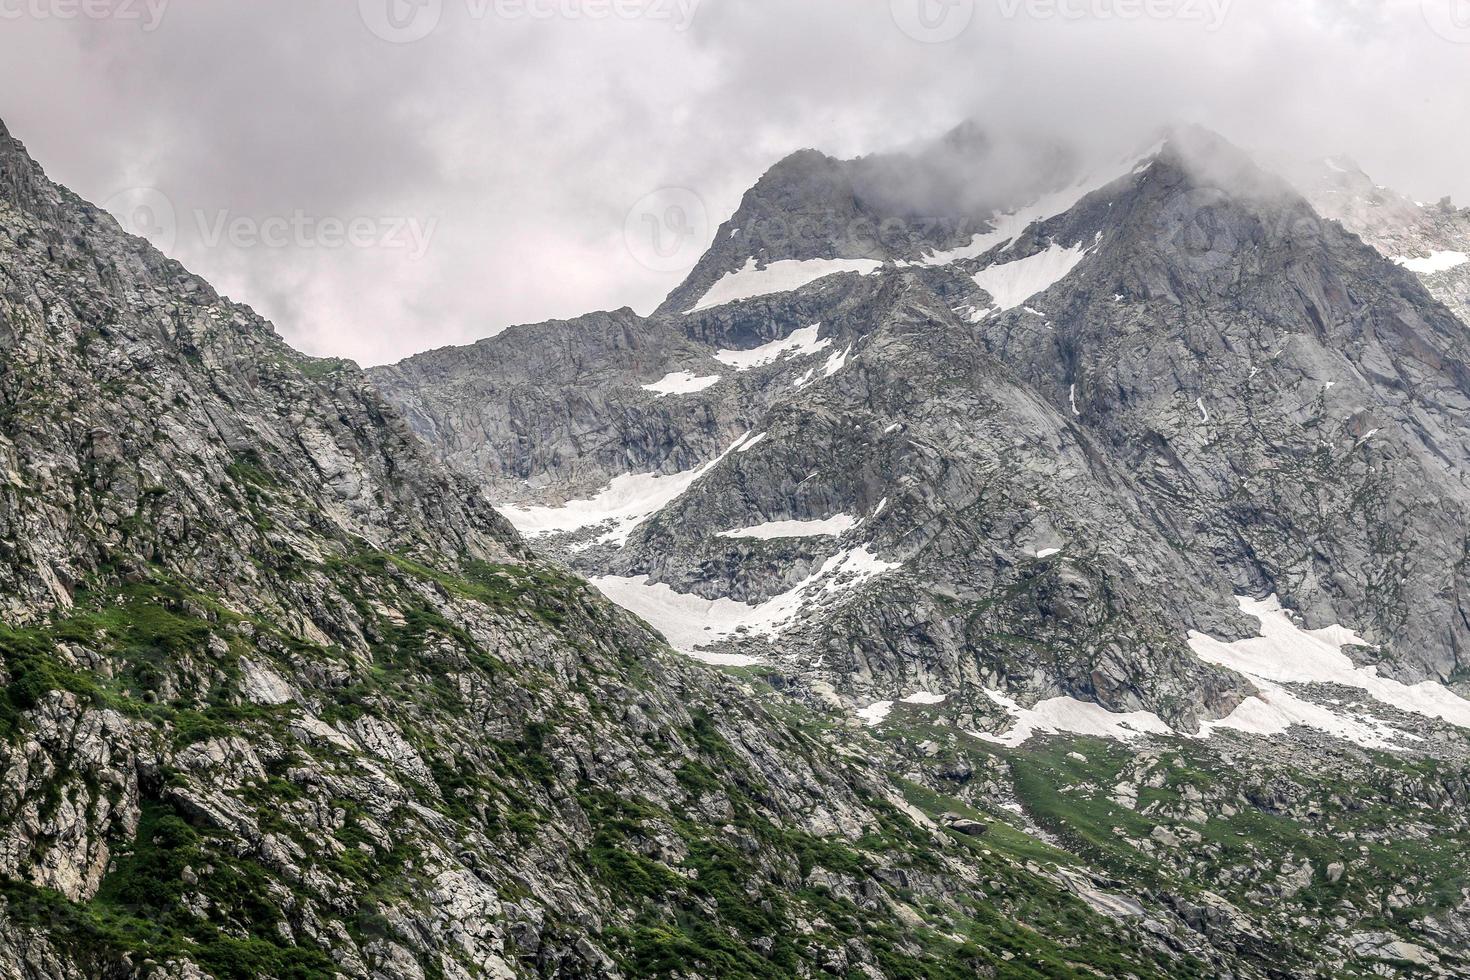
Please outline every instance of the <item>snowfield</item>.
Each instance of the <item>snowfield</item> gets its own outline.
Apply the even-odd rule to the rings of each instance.
[[[721,380],[719,375],[700,377],[690,372],[681,371],[668,374],[660,380],[651,384],[641,386],[643,390],[653,392],[659,397],[681,394],[690,394],[703,391],[716,384]]]
[[[786,337],[748,350],[720,350],[713,355],[718,361],[740,372],[764,366],[785,358],[806,357],[831,347],[831,339],[818,339],[821,323],[807,327],[796,330]]]
[[[877,260],[863,259],[831,259],[783,260],[771,263],[764,269],[757,268],[755,258],[751,256],[740,270],[726,274],[712,286],[700,301],[687,312],[695,312],[758,296],[793,291],[830,275],[845,273],[869,274],[881,268],[883,263]]]
[[[900,565],[883,561],[864,547],[842,551],[828,559],[818,570],[789,591],[758,604],[748,604],[727,598],[705,599],[696,595],[677,592],[665,583],[650,583],[644,578],[607,576],[592,579],[591,583],[615,603],[637,614],[665,635],[674,648],[698,659],[710,660],[701,650],[726,639],[743,634],[773,637],[795,623],[803,613],[816,606],[825,604]]]
[[[1000,310],[1009,310],[1021,306],[1032,297],[1046,290],[1072,272],[1089,252],[1080,245],[1064,248],[1052,243],[1047,249],[1027,257],[987,267],[973,276],[975,283],[991,295]]]

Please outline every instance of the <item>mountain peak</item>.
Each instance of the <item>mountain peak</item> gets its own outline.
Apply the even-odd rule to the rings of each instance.
[[[1255,198],[1277,198],[1298,196],[1289,183],[1261,166],[1252,155],[1215,131],[1199,125],[1184,124],[1167,127],[1158,157],[1161,161],[1182,167],[1196,183],[1212,186],[1231,194]]]
[[[964,247],[992,216],[1014,210],[1050,190],[1066,185],[1077,164],[1066,148],[1045,142],[998,145],[976,124],[967,122],[936,139],[908,149],[841,160],[812,149],[796,151],[779,160],[747,191],[734,215],[720,226],[714,242],[685,280],[659,307],[659,314],[679,314],[695,308],[721,278],[746,271],[762,273],[774,264],[816,261],[846,263],[841,268],[864,269],[917,260],[930,253]]]
[[[57,207],[62,195],[62,189],[48,180],[41,166],[32,158],[24,144],[11,133],[0,119],[0,199],[8,200],[23,210],[34,212],[46,211],[48,225],[63,220],[63,213]]]

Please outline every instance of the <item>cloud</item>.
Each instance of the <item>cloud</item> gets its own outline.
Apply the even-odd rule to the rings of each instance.
[[[1202,122],[1276,163],[1345,151],[1382,181],[1421,199],[1470,200],[1469,136],[1470,36],[1460,37],[1447,0],[916,0],[855,4],[847,0],[374,0],[328,4],[258,0],[246,5],[114,1],[110,18],[66,17],[67,0],[0,0],[0,114],[55,177],[99,203],[138,186],[162,191],[176,215],[172,252],[235,298],[258,306],[297,347],[379,363],[433,346],[468,342],[513,324],[626,305],[649,311],[682,276],[745,190],[775,159],[804,146],[844,156],[903,148],[973,117],[1001,143],[1019,138],[1111,151],[1170,121]],[[657,261],[626,237],[646,217],[684,229]],[[428,233],[422,255],[399,233],[413,225]],[[401,28],[424,37],[398,44],[378,36]],[[963,166],[943,175],[941,186],[964,186]]]

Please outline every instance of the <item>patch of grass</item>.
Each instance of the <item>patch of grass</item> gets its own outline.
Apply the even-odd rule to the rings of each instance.
[[[145,804],[133,850],[118,857],[93,901],[76,904],[55,893],[14,881],[0,882],[11,918],[23,927],[41,930],[84,964],[115,967],[122,955],[160,960],[188,956],[221,980],[253,980],[259,976],[294,980],[326,980],[340,976],[331,959],[322,950],[285,943],[273,927],[286,916],[269,891],[270,873],[249,860],[232,858],[208,845],[206,836],[165,803],[154,800]],[[187,911],[181,900],[195,890],[209,899],[210,911],[201,917]]]

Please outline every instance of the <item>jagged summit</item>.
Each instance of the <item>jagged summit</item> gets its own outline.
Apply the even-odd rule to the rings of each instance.
[[[696,313],[731,302],[794,289],[833,273],[869,274],[885,268],[941,264],[977,258],[995,246],[1008,244],[1034,224],[1061,215],[1095,192],[1158,161],[1185,169],[1199,183],[1235,194],[1284,202],[1294,195],[1286,183],[1259,168],[1249,156],[1218,135],[1195,125],[1164,128],[1150,144],[1120,158],[1085,168],[1062,148],[1046,145],[1001,151],[978,139],[952,136],[918,150],[840,161],[808,149],[778,162],[745,196],[737,213],[720,227],[713,245],[658,310],[659,315]]]
[[[1064,149],[1055,145],[998,146],[973,125],[960,127],[940,139],[911,150],[840,160],[811,149],[798,151],[776,163],[746,194],[735,214],[718,229],[713,245],[660,308],[659,313],[680,313],[694,307],[723,276],[777,265],[776,276],[789,263],[821,260],[846,269],[868,269],[888,263],[908,262],[931,252],[961,247],[996,214],[1009,212],[1074,178],[1074,163]]]

